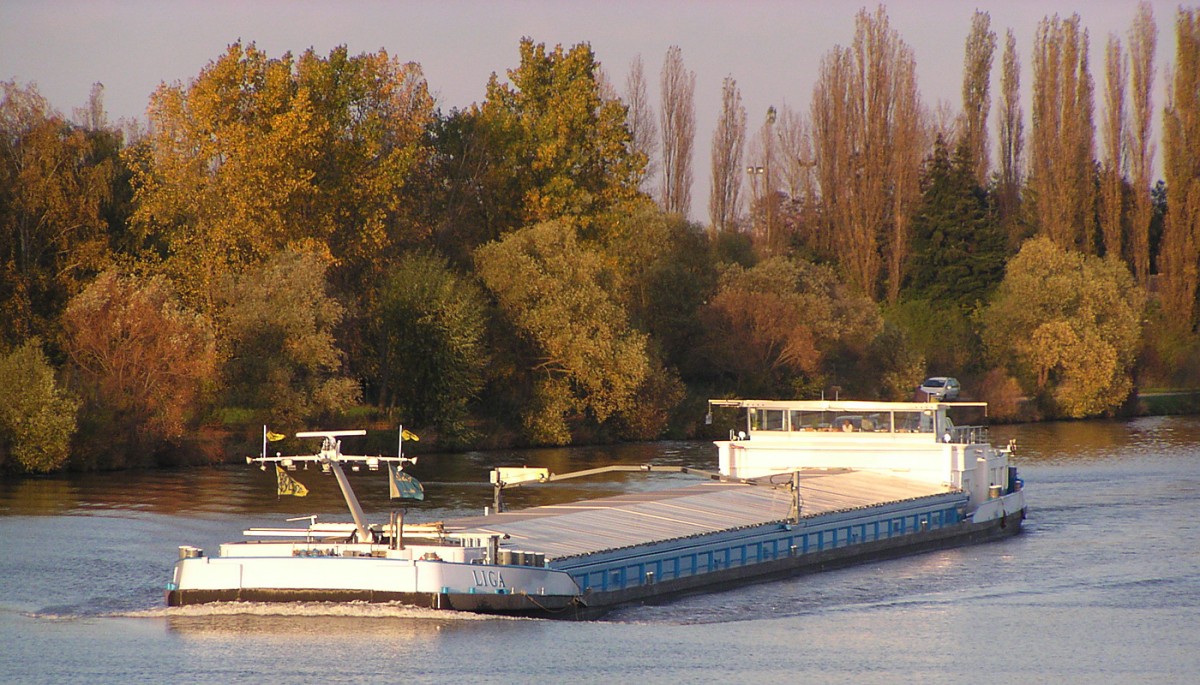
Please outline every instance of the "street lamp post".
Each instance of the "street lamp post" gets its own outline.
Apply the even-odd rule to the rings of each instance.
[[[760,179],[765,173],[765,168],[762,166],[756,166],[752,165],[745,168],[750,178],[751,190],[752,197],[751,212],[753,218],[755,214],[754,210],[759,204],[760,197],[759,186]],[[754,223],[756,230],[758,227],[758,220],[754,217]]]
[[[773,129],[776,119],[776,110],[773,105],[768,108],[761,136],[763,151],[763,166],[747,166],[747,172],[751,178],[752,201],[756,204],[761,200],[766,202],[763,209],[765,213],[763,231],[765,248],[768,253],[773,249],[775,202],[772,180],[772,161],[774,144]],[[762,193],[759,192],[759,176],[762,182]]]

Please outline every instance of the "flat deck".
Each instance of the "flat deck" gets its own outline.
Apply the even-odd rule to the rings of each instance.
[[[497,514],[445,521],[446,531],[468,535],[509,535],[503,547],[545,553],[547,560],[581,556],[611,550],[780,521],[789,517],[792,498],[786,483],[776,486],[738,483],[706,482],[697,485],[545,506]],[[816,470],[801,472],[801,517],[808,517],[949,493],[948,487],[876,472],[841,470]]]

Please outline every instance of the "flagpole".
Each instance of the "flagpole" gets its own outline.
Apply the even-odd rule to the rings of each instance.
[[[262,457],[265,459],[267,455],[267,427],[264,423],[263,427],[262,448]]]

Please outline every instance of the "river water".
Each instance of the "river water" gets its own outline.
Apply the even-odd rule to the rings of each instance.
[[[288,517],[319,513],[323,520],[347,520],[335,483],[315,471],[295,473],[312,490],[307,498],[276,498],[273,474],[237,464],[213,469],[104,474],[0,481],[0,683],[371,683],[678,682],[927,683],[1000,682],[1045,683],[1200,683],[1200,417],[1154,417],[1130,420],[994,427],[993,441],[1018,440],[1017,458],[1031,510],[1024,534],[1005,541],[933,553],[616,611],[600,621],[578,623],[456,615],[394,606],[334,605],[164,608],[163,592],[180,544],[194,544],[213,551],[248,527],[280,525]],[[709,443],[661,443],[632,446],[426,456],[412,471],[426,486],[427,500],[408,505],[409,522],[480,513],[491,498],[486,472],[494,465],[548,466],[557,473],[609,463],[660,463],[715,468],[715,449]],[[510,508],[677,484],[688,476],[617,474],[581,482],[511,490]],[[352,476],[365,507],[382,518],[389,507],[385,478],[363,472]]]

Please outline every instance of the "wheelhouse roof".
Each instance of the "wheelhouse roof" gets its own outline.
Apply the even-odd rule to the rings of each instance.
[[[958,407],[987,407],[987,402],[957,402],[936,401],[924,402],[896,402],[841,400],[771,400],[749,399],[709,399],[709,406],[722,407],[768,409],[782,409],[798,411],[832,411],[851,412],[920,411]]]

